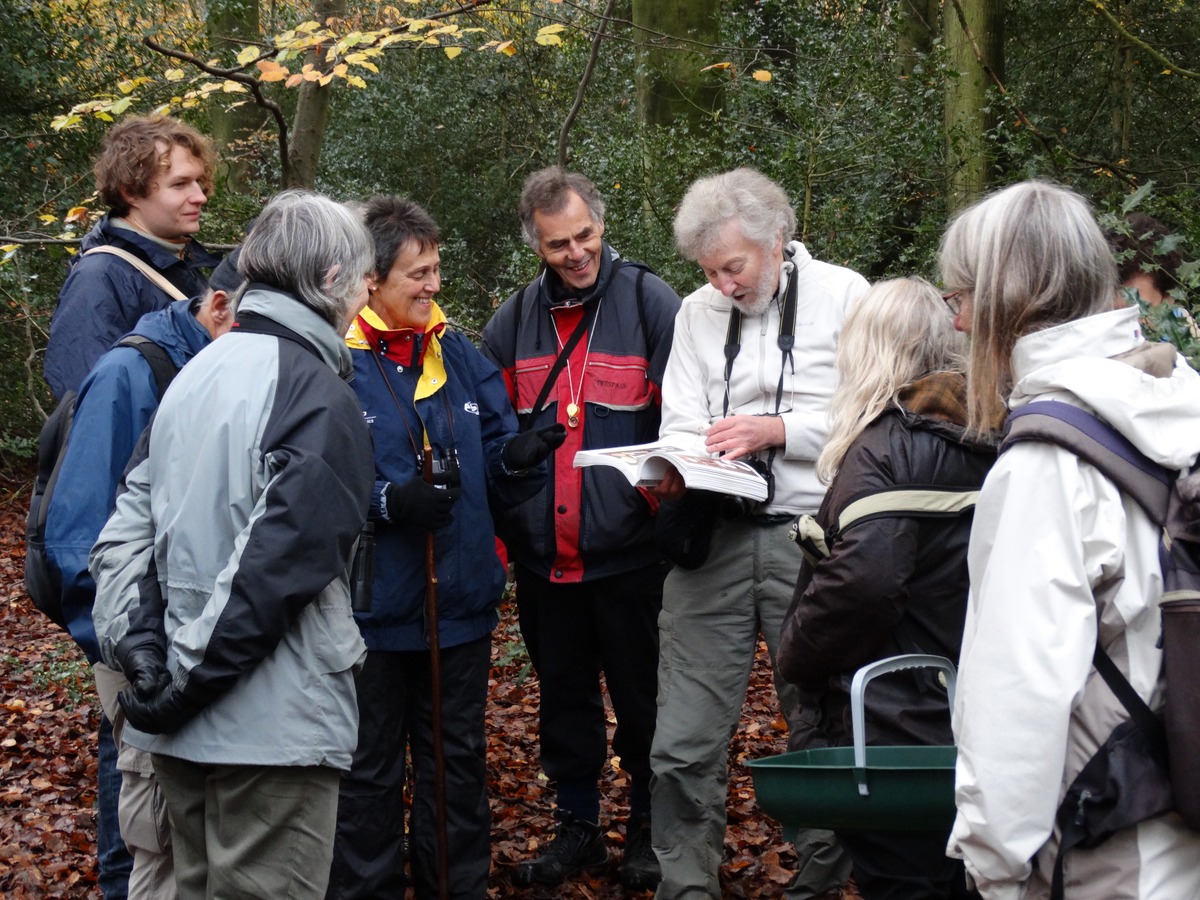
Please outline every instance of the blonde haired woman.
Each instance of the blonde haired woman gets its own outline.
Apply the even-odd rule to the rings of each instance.
[[[1047,443],[1025,442],[1003,452],[980,493],[969,550],[970,594],[954,713],[954,731],[959,749],[956,779],[957,816],[949,851],[965,860],[967,870],[985,898],[1040,898],[1048,896],[1057,850],[1054,816],[1065,788],[1127,713],[1091,665],[1100,644],[1151,708],[1162,705],[1159,599],[1162,588],[1157,546],[1160,529],[1102,473],[1069,451]],[[1111,309],[1118,274],[1107,244],[1085,200],[1064,187],[1028,181],[994,194],[959,215],[943,238],[940,263],[947,286],[962,293],[973,336],[969,372],[969,423],[976,434],[997,430],[1007,410],[1050,399],[1067,403],[1099,416],[1158,464],[1176,470],[1191,465],[1200,450],[1200,379],[1169,345],[1143,342],[1136,308]],[[1098,848],[1069,850],[1064,857],[1066,898],[1200,898],[1200,836],[1188,831],[1174,813],[1120,831]]]
[[[922,279],[904,278],[877,284],[852,307],[839,340],[837,364],[841,382],[834,399],[830,438],[818,461],[818,473],[831,484],[816,521],[830,533],[849,504],[859,498],[898,487],[971,492],[980,486],[995,456],[992,443],[965,437],[964,337],[955,331],[951,313],[938,291]],[[804,564],[782,633],[779,663],[783,675],[801,688],[812,731],[793,737],[793,748],[850,744],[849,685],[855,671],[868,662],[902,653],[933,653],[957,661],[967,597],[966,551],[971,520],[969,510],[956,516],[927,516],[910,510],[862,521],[830,538],[829,555],[816,565]],[[854,861],[856,883],[865,899],[966,897],[962,868],[944,856],[944,834],[838,834]],[[869,744],[950,744],[948,696],[931,670],[912,670],[876,678],[867,697],[867,739]]]

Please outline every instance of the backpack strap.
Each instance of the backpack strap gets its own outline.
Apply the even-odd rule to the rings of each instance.
[[[799,545],[807,560],[813,565],[830,555],[834,543],[853,525],[878,518],[895,516],[929,518],[954,517],[973,510],[979,495],[979,490],[965,490],[933,486],[907,485],[870,492],[857,498],[845,507],[834,524],[827,530],[822,528],[812,515],[802,515],[797,518],[787,536]]]
[[[1124,436],[1103,420],[1074,405],[1059,401],[1039,401],[1010,413],[999,453],[1023,441],[1040,441],[1063,447],[1096,468],[1125,494],[1141,506],[1157,525],[1164,526],[1175,476],[1173,472],[1149,459]],[[1166,759],[1166,733],[1163,723],[1138,694],[1098,641],[1093,654],[1093,665],[1141,732],[1155,758]],[[1069,810],[1063,805],[1056,816],[1061,824],[1060,842],[1051,879],[1051,899],[1060,900],[1064,897],[1064,860],[1067,851],[1082,844],[1088,837],[1084,810]]]
[[[142,335],[132,334],[124,337],[116,343],[113,347],[130,347],[137,350],[143,357],[150,367],[156,384],[158,397],[160,400],[171,382],[178,373],[179,369],[164,348],[152,340]]]
[[[1074,405],[1060,401],[1040,401],[1023,406],[1009,415],[1005,435],[998,451],[1002,453],[1016,443],[1035,440],[1063,447],[1095,467],[1141,506],[1154,521],[1161,525],[1165,520],[1168,502],[1176,474],[1145,456],[1123,435],[1101,419]]]
[[[115,256],[123,260],[140,272],[157,287],[174,300],[188,299],[180,290],[160,273],[148,264],[134,255],[120,248],[110,245],[102,245],[91,248],[83,253],[84,256],[100,253]]]

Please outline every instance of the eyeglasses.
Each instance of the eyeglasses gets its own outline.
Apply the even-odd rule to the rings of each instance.
[[[954,317],[958,315],[963,304],[964,296],[967,292],[965,289],[961,289],[943,294],[942,298]]]

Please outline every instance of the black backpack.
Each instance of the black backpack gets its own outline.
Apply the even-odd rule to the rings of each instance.
[[[61,605],[61,581],[59,574],[47,560],[45,552],[45,528],[52,497],[68,447],[75,411],[76,391],[68,391],[42,427],[38,440],[37,471],[33,487],[26,529],[25,581],[27,592],[35,607],[65,630],[66,624]],[[159,400],[179,370],[165,350],[155,342],[141,335],[128,335],[116,343],[113,347],[132,347],[140,352],[152,370]]]
[[[1118,830],[1175,810],[1190,828],[1200,831],[1200,463],[1181,475],[1150,460],[1109,424],[1078,407],[1056,400],[1028,404],[1010,415],[1001,453],[1014,443],[1033,440],[1062,446],[1097,468],[1163,528],[1160,550],[1164,589],[1159,604],[1162,615],[1163,668],[1166,703],[1160,714],[1148,707],[1098,642],[1092,663],[1131,717],[1117,727],[1070,785],[1056,816],[1062,839],[1052,879],[1051,898],[1063,897],[1063,856],[1072,846],[1096,847]]]

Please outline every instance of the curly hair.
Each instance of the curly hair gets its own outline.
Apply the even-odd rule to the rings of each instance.
[[[94,173],[100,198],[115,216],[128,215],[129,207],[126,195],[136,198],[148,197],[158,176],[168,168],[171,150],[176,146],[183,147],[202,163],[201,185],[206,194],[211,192],[216,158],[211,140],[186,123],[161,115],[129,118],[112,129],[105,137],[94,166]]]

